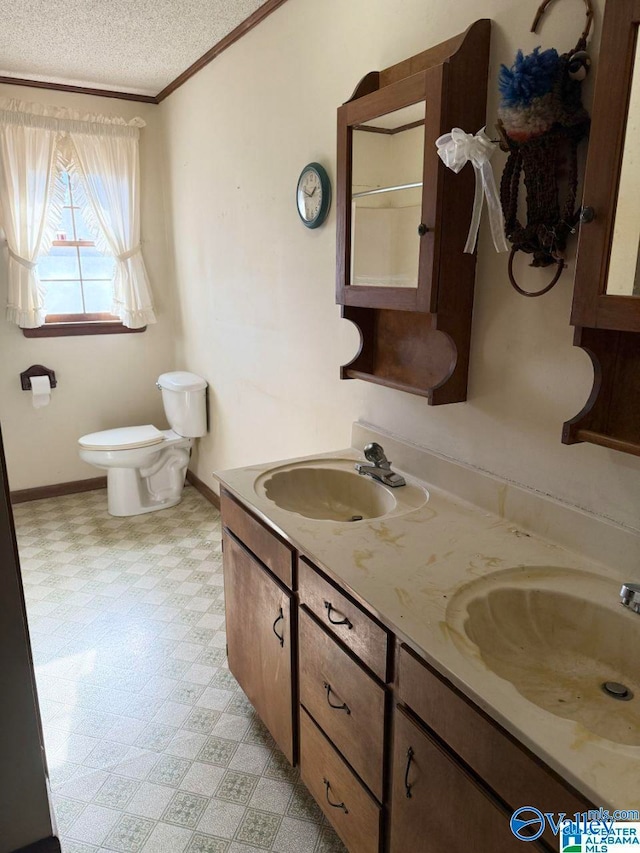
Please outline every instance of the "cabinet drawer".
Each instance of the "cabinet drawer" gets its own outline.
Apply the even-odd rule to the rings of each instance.
[[[293,549],[282,541],[251,514],[224,490],[221,490],[221,513],[223,525],[233,532],[260,561],[289,589],[293,589],[293,564],[294,556]]]
[[[513,809],[526,805],[534,805],[543,812],[564,812],[571,814],[593,808],[593,805],[565,786],[553,772],[538,759],[519,745],[502,729],[477,709],[409,650],[402,645],[399,656],[398,695],[400,700],[408,706],[467,764]],[[544,837],[556,850],[558,841],[548,829]]]
[[[379,853],[381,810],[371,795],[367,792],[330,743],[305,711],[301,708],[300,731],[300,760],[301,778],[351,853]]]
[[[382,801],[384,722],[385,691],[316,624],[308,613],[301,609],[299,616],[299,672],[300,701],[353,768],[378,799]]]
[[[418,726],[400,710],[396,710],[394,731],[393,782],[391,816],[391,853],[467,853],[471,851],[489,851],[493,853],[523,853],[523,847],[530,847],[529,853],[537,853],[545,848],[534,842],[525,845],[511,833],[509,816],[487,795],[479,784]]]
[[[388,677],[388,635],[386,630],[375,622],[367,613],[338,590],[302,557],[299,562],[299,586],[300,602],[306,605],[330,632],[338,638],[376,674],[381,680],[386,682]]]

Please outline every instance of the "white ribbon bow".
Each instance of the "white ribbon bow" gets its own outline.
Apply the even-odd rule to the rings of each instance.
[[[490,165],[490,159],[495,149],[494,145],[485,133],[484,127],[475,135],[465,133],[461,128],[453,128],[451,132],[440,136],[436,141],[439,156],[445,165],[457,174],[470,161],[475,171],[475,193],[472,217],[464,252],[473,253],[476,244],[483,204],[483,196],[486,198],[493,241],[497,252],[505,252],[509,249],[504,233],[504,222],[493,172]]]

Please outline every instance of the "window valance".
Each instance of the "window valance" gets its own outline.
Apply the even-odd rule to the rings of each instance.
[[[0,123],[18,125],[44,129],[60,133],[83,133],[99,135],[130,136],[139,139],[139,129],[146,126],[146,122],[138,116],[130,120],[117,116],[89,113],[84,113],[66,108],[27,102],[12,98],[0,98]]]

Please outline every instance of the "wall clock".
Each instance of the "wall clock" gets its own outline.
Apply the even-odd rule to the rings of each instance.
[[[306,228],[317,228],[326,220],[331,201],[331,184],[328,174],[322,165],[314,162],[307,165],[302,171],[298,180],[296,194],[296,201],[299,215]]]

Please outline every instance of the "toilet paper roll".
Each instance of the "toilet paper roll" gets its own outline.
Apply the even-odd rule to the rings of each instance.
[[[51,395],[51,384],[48,376],[33,376],[31,380],[32,399],[33,407],[37,409],[45,406],[49,404]]]

